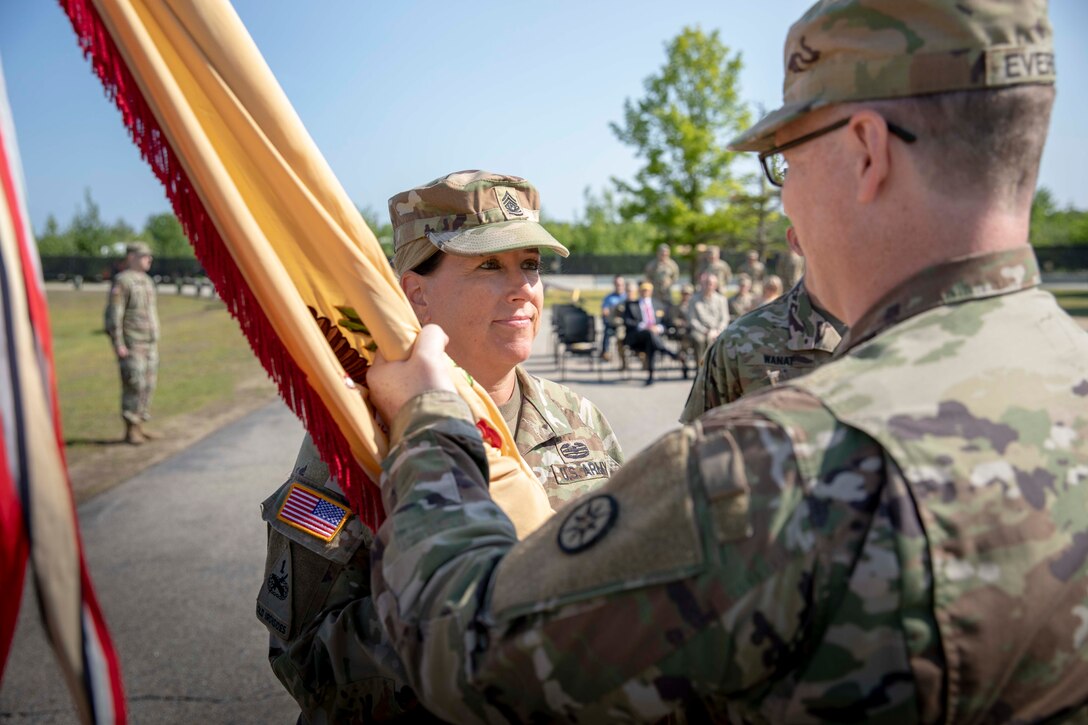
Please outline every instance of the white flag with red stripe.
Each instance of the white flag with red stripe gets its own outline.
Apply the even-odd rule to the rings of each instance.
[[[51,333],[39,259],[24,201],[22,175],[2,70],[0,65],[0,423],[4,432],[0,455],[0,580],[6,588],[0,600],[0,678],[4,670],[18,613],[28,558],[44,625],[83,723],[124,723],[126,714],[118,661],[84,562],[77,517],[66,466],[54,374]]]

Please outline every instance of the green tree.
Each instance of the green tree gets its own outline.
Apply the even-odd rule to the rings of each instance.
[[[377,238],[383,250],[387,256],[392,257],[393,253],[393,231],[392,226],[389,222],[386,215],[377,211],[370,206],[357,206],[359,211],[367,225]]]
[[[571,222],[558,222],[542,219],[542,225],[574,253],[589,254],[641,254],[654,243],[655,231],[644,222],[622,220],[613,191],[606,189],[597,197],[588,186],[583,192],[584,214]]]
[[[687,26],[678,36],[666,44],[666,61],[659,71],[644,80],[645,96],[638,101],[626,100],[622,125],[613,123],[610,128],[621,142],[633,147],[644,164],[631,182],[612,179],[624,197],[619,211],[625,220],[644,220],[655,228],[660,239],[682,243],[723,242],[740,239],[752,226],[751,215],[738,200],[753,177],[734,174],[732,167],[736,155],[726,149],[727,142],[750,124],[749,109],[739,100],[738,83],[743,60],[720,41],[718,30],[708,33]]]
[[[195,254],[184,232],[182,226],[173,213],[165,212],[149,216],[144,226],[143,235],[149,242],[154,252],[161,257],[172,258],[194,258]]]
[[[102,221],[99,207],[92,197],[90,189],[86,188],[84,195],[85,208],[77,208],[67,232],[71,240],[75,253],[90,256],[102,256],[110,253],[110,244],[115,241],[111,228]]]
[[[54,215],[49,214],[42,231],[37,237],[39,252],[42,256],[63,256],[75,254],[75,249],[70,235],[62,231]]]
[[[1064,210],[1059,209],[1052,192],[1047,187],[1040,187],[1037,191],[1032,203],[1030,238],[1032,244],[1038,247],[1057,246],[1062,247],[1088,245],[1088,212],[1075,209],[1071,206]]]

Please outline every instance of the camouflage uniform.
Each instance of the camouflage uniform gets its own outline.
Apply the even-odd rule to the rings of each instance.
[[[659,303],[666,305],[672,304],[671,287],[678,281],[680,274],[678,264],[671,257],[663,260],[655,258],[646,265],[643,276],[654,285],[653,298]]]
[[[761,291],[766,272],[766,268],[764,263],[758,259],[754,260],[746,258],[740,267],[739,272],[747,275],[752,279],[753,290]]]
[[[312,723],[381,721],[401,718],[413,722],[431,721],[408,686],[401,663],[382,634],[370,595],[370,547],[374,534],[354,516],[347,516],[342,528],[327,542],[277,517],[292,487],[300,484],[345,510],[346,500],[307,436],[288,482],[261,505],[269,528],[266,580],[258,598],[257,615],[271,632],[269,659],[276,675],[301,706],[304,720]],[[557,511],[574,498],[600,487],[622,462],[622,453],[609,423],[593,404],[562,385],[534,377],[517,368],[522,400],[515,438],[521,454],[540,479]]]
[[[1034,255],[1028,247],[952,260],[925,271],[892,290],[852,328],[838,360],[796,380],[715,410],[641,453],[603,488],[558,515],[522,543],[487,494],[483,447],[462,400],[441,390],[418,395],[397,414],[382,485],[387,512],[373,555],[375,604],[414,685],[434,712],[453,721],[652,721],[678,711],[695,721],[767,722],[1020,722],[1069,717],[1088,700],[1088,335],[1040,289]]]
[[[105,325],[115,350],[124,345],[128,350],[128,356],[119,359],[122,388],[122,416],[128,423],[139,424],[150,418],[149,409],[152,396],[157,382],[159,325],[155,284],[148,274],[138,270],[128,269],[116,275],[113,280],[105,313]]]
[[[833,316],[814,305],[802,281],[785,295],[733,321],[711,346],[693,385],[680,420],[689,423],[708,410],[723,405],[762,388],[779,384],[807,373],[830,360],[847,327]]]
[[[757,302],[757,298],[752,291],[745,293],[737,293],[728,300],[730,314],[735,319],[740,317],[746,314],[753,309]]]
[[[708,272],[718,277],[719,283],[719,290],[724,291],[727,285],[732,279],[733,274],[730,265],[723,260],[720,259],[715,262],[708,262],[700,269],[696,279],[704,273]]]

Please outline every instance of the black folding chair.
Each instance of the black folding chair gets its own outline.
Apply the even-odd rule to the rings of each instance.
[[[567,356],[582,357],[589,359],[593,370],[597,371],[599,380],[601,376],[601,371],[597,364],[596,347],[596,318],[580,308],[576,307],[563,313],[557,332],[558,342],[557,351],[560,380],[565,379],[565,363]]]

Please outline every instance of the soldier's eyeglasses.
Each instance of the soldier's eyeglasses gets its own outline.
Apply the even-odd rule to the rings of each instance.
[[[759,160],[769,182],[776,187],[783,187],[788,171],[788,163],[783,152],[789,150],[846,126],[852,120],[848,117],[804,135],[780,146],[775,147],[759,154]],[[885,120],[889,132],[898,137],[906,143],[912,143],[918,139],[914,134],[897,125]]]

